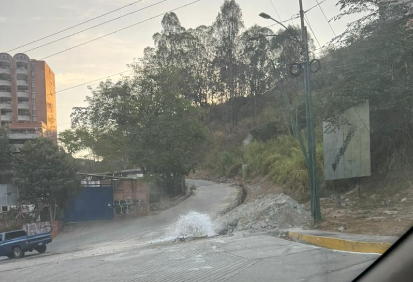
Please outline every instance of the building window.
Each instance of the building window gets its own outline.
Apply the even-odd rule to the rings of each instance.
[[[37,117],[35,116],[33,116],[33,121],[37,121]]]
[[[34,95],[36,94],[35,87],[32,86],[32,90],[31,88],[32,92],[31,90],[33,96]]]
[[[33,69],[31,72],[32,77],[34,77],[35,73]]]
[[[33,113],[34,118],[36,115],[36,110],[34,108]]]
[[[19,59],[24,59],[24,56],[23,55],[19,55]]]
[[[35,87],[35,82],[33,80],[32,84],[32,87]]]
[[[31,70],[34,71],[35,69],[35,65],[33,64],[31,64]]]

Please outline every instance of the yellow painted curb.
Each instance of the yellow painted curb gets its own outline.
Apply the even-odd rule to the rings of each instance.
[[[322,247],[338,250],[345,251],[357,252],[366,253],[376,253],[383,254],[392,244],[388,243],[376,242],[364,242],[348,240],[328,237],[324,237],[305,234],[290,231],[289,236],[298,240],[305,242]]]

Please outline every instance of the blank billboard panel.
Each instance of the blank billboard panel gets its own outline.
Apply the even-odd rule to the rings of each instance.
[[[329,180],[367,176],[371,175],[370,137],[369,102],[367,101],[345,111],[333,125],[331,122],[323,122],[323,136],[324,158],[324,169],[325,179]]]

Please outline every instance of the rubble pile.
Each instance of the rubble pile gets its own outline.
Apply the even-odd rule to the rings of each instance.
[[[247,230],[249,229],[260,230],[285,229],[295,227],[301,227],[310,222],[310,214],[305,210],[303,206],[288,196],[283,194],[278,194],[276,195],[268,195],[264,198],[260,198],[252,202],[249,202],[241,205],[219,218],[214,223],[214,228],[216,233],[222,235],[229,234],[235,231]]]

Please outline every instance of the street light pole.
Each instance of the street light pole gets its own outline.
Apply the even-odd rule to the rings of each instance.
[[[308,170],[310,183],[311,199],[311,215],[314,222],[315,223],[321,220],[321,214],[318,190],[317,162],[316,153],[316,144],[314,130],[314,116],[311,93],[310,74],[310,63],[308,45],[307,29],[304,23],[304,12],[302,2],[302,0],[299,0],[300,8],[301,27],[302,35],[302,42],[305,60],[303,65],[304,71],[305,98],[306,104],[306,116],[307,128],[308,150]]]
[[[304,12],[302,2],[302,0],[299,0],[301,24],[302,39],[301,41],[284,25],[280,22],[274,19],[266,13],[260,13],[259,16],[266,19],[270,19],[281,25],[283,27],[292,35],[292,39],[299,43],[304,54],[304,61],[302,65],[304,72],[305,98],[306,110],[307,133],[308,145],[308,154],[303,150],[305,156],[309,178],[310,183],[311,203],[311,215],[314,223],[321,221],[321,214],[318,190],[317,161],[316,152],[316,145],[314,129],[314,116],[311,93],[310,75],[311,71],[310,67],[311,63],[309,57],[307,30],[304,21]]]

